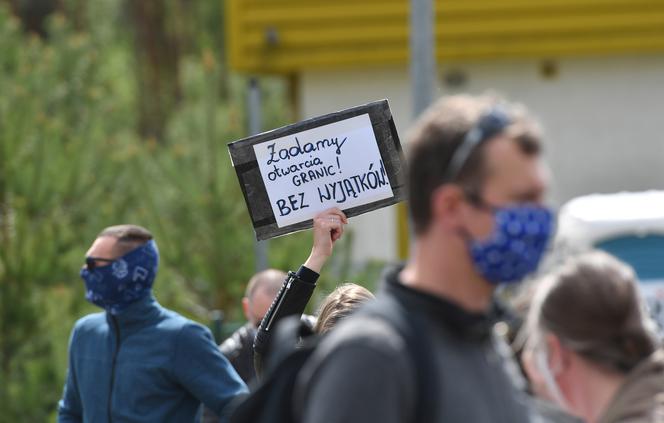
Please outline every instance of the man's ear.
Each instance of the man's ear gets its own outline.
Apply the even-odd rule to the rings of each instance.
[[[245,316],[248,321],[251,321],[251,317],[249,313],[249,300],[247,297],[243,297],[242,300],[242,305],[243,311]]]
[[[461,221],[462,208],[465,198],[461,188],[453,184],[443,184],[437,188],[432,192],[430,205],[432,213],[432,221],[440,225],[447,229],[456,229],[459,225]]]

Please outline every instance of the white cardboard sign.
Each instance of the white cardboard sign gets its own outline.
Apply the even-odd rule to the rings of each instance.
[[[256,158],[278,228],[311,219],[316,213],[334,206],[346,209],[393,197],[393,191],[376,141],[369,114],[357,116],[261,143],[253,146]]]

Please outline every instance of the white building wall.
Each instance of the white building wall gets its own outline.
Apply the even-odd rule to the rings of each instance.
[[[493,90],[526,105],[542,121],[546,135],[546,157],[553,174],[552,200],[557,206],[578,195],[600,192],[604,193],[625,190],[641,190],[664,187],[664,56],[625,56],[627,57],[562,59],[550,62],[554,68],[554,76],[545,76],[540,61],[513,61],[458,64],[441,67],[437,96],[461,92],[478,93]],[[406,66],[399,67],[304,73],[300,80],[300,104],[304,119],[387,97],[403,144],[406,132],[412,121],[411,90]],[[394,206],[352,219],[351,228],[355,234],[354,251],[358,259],[376,258],[394,260],[397,253],[396,218]],[[451,84],[446,82],[451,72],[457,76]]]

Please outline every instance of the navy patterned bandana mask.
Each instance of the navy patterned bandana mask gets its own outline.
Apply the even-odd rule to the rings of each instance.
[[[494,209],[495,227],[493,232],[487,239],[479,241],[475,240],[469,241],[470,254],[476,270],[490,283],[496,284],[517,282],[536,270],[550,239],[554,225],[554,213],[546,207],[531,205],[521,205],[512,207],[498,208]]]
[[[86,289],[86,299],[92,303],[104,309],[112,315],[117,315],[127,308],[131,303],[150,295],[153,283],[157,272],[159,261],[159,253],[155,242],[151,240],[144,245],[133,250],[105,266],[95,267],[91,270],[85,267],[81,269],[80,274],[85,283]]]

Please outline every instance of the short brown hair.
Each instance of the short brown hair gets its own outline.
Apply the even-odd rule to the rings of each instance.
[[[137,225],[129,224],[122,224],[108,227],[102,230],[97,237],[112,237],[117,239],[114,249],[119,256],[121,256],[131,251],[153,239],[153,235],[145,228]]]
[[[547,277],[537,289],[531,313],[531,330],[551,332],[559,337],[562,344],[592,362],[611,370],[626,373],[656,349],[656,342],[638,292],[635,274],[631,267],[606,253],[597,251],[584,254],[565,263],[559,271]]]
[[[507,113],[511,123],[504,131],[520,145],[523,154],[534,155],[539,154],[541,133],[538,125],[522,105],[507,102],[491,95],[474,96],[466,95],[443,97],[427,109],[418,120],[408,134],[408,186],[410,210],[416,234],[421,234],[428,228],[431,218],[431,195],[437,187],[446,182],[453,182],[459,184],[469,192],[479,192],[485,178],[485,168],[483,154],[485,144],[480,145],[468,158],[454,181],[444,181],[451,158],[464,139],[467,133],[475,126],[482,115],[494,107],[498,106]]]
[[[367,289],[359,285],[351,283],[344,283],[338,287],[329,295],[324,299],[320,306],[316,323],[313,331],[319,333],[326,333],[331,329],[342,319],[349,315],[362,304],[374,298],[374,295]]]

